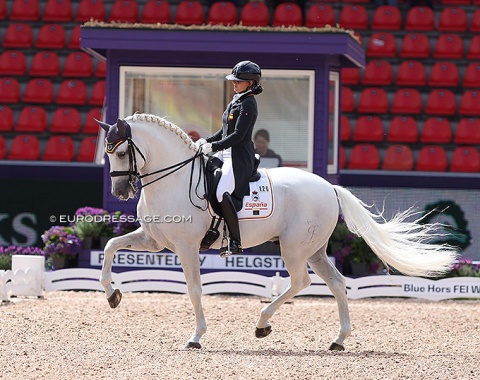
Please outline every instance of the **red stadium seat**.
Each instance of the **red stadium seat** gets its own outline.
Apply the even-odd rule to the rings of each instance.
[[[460,102],[459,113],[463,116],[480,116],[480,92],[476,90],[466,90],[462,95]]]
[[[74,143],[71,137],[58,135],[59,136],[53,136],[49,138],[46,145],[44,154],[42,156],[42,160],[49,161],[72,161],[75,154],[75,150]]]
[[[230,1],[217,1],[210,6],[207,19],[207,24],[218,25],[233,25],[237,24],[238,18],[238,14],[236,5]]]
[[[387,135],[387,142],[408,143],[413,143],[417,142],[418,138],[418,128],[417,123],[413,117],[409,116],[395,116],[392,120],[389,127]]]
[[[13,160],[25,160],[34,161],[39,159],[40,153],[40,144],[38,139],[36,136],[23,134],[20,134],[15,136],[12,142],[8,156],[8,159]]]
[[[169,2],[166,0],[148,0],[145,4],[143,8],[141,19],[141,23],[160,23],[167,24],[171,22],[171,8]]]
[[[80,26],[78,25],[74,27],[71,32],[68,44],[68,48],[73,50],[78,49],[80,49]]]
[[[455,115],[456,111],[456,101],[454,93],[450,90],[444,89],[435,89],[430,92],[427,99],[425,110],[425,114],[429,115],[450,116]]]
[[[423,6],[415,6],[410,8],[408,12],[406,17],[405,30],[410,31],[430,31],[434,30],[435,24],[435,16],[434,12],[431,8]]]
[[[77,11],[75,18],[75,22],[81,23],[89,21],[91,19],[101,21],[106,21],[106,12],[105,5],[103,0],[81,0],[78,6]]]
[[[4,137],[0,135],[0,160],[1,160],[5,159],[7,154],[7,150],[6,143]]]
[[[339,23],[342,28],[360,30],[364,30],[368,28],[368,14],[367,10],[363,5],[357,4],[348,4],[343,6],[340,12]]]
[[[399,8],[395,6],[387,5],[383,5],[376,8],[373,15],[372,25],[372,29],[377,30],[400,30],[402,26],[402,17]]]
[[[287,26],[303,26],[303,13],[302,9],[298,4],[291,2],[285,2],[277,5],[274,11],[272,24],[274,27]]]
[[[0,131],[3,132],[9,132],[13,130],[14,122],[14,114],[12,108],[8,106],[4,105],[0,105]]]
[[[102,106],[104,103],[104,101],[106,93],[106,81],[104,80],[100,80],[95,83],[92,89],[92,91],[89,100],[89,105],[98,106]]]
[[[61,107],[59,108],[55,109],[50,127],[50,133],[79,133],[81,128],[81,119],[79,111],[77,109],[70,107]]]
[[[87,89],[85,84],[82,80],[72,79],[70,80],[64,80],[60,85],[56,101],[57,105],[85,105],[87,102]]]
[[[45,77],[55,77],[59,75],[60,71],[60,61],[58,56],[55,52],[51,51],[38,51],[33,58],[29,72],[30,76]]]
[[[315,27],[320,28],[326,25],[336,26],[336,19],[335,12],[332,6],[328,4],[313,4],[308,8],[306,16],[305,25],[306,27],[315,28]]]
[[[408,33],[404,35],[400,52],[400,58],[429,58],[431,52],[429,39],[427,35],[422,33]]]
[[[64,27],[60,24],[45,24],[40,27],[35,45],[36,49],[64,49],[66,42],[66,35]]]
[[[97,134],[99,131],[99,126],[97,122],[93,119],[102,120],[102,112],[101,108],[93,108],[86,114],[85,124],[82,132],[86,134]]]
[[[470,25],[470,31],[476,33],[480,32],[480,9],[476,9],[473,14],[472,17]]]
[[[68,22],[72,20],[73,16],[72,5],[70,0],[47,0],[42,18],[43,22]]]
[[[380,157],[378,149],[375,145],[371,144],[356,144],[352,149],[350,154],[350,158],[348,164],[348,169],[365,170],[375,170],[379,169],[380,165]]]
[[[459,35],[455,34],[441,34],[437,39],[433,55],[434,59],[459,59],[463,58],[464,54],[464,44],[462,39]]]
[[[105,78],[106,76],[106,61],[98,61],[95,69],[94,76],[97,78]]]
[[[388,99],[386,91],[382,88],[376,87],[370,87],[362,90],[358,106],[358,113],[379,114],[384,114],[388,112]]]
[[[14,0],[11,10],[9,18],[16,21],[35,21],[39,20],[40,16],[40,6],[38,0]]]
[[[409,60],[401,62],[397,70],[397,77],[396,84],[399,86],[416,86],[423,87],[426,85],[427,81],[426,69],[422,62],[418,61]]]
[[[465,172],[476,173],[480,171],[480,154],[476,147],[456,147],[452,155],[450,166],[450,171],[455,172]]]
[[[87,137],[83,139],[80,145],[77,157],[77,161],[82,162],[93,162],[95,158],[97,137],[92,136],[91,137]]]
[[[21,93],[20,86],[18,80],[12,77],[13,78],[0,78],[0,103],[18,103],[20,100],[20,91]]]
[[[37,78],[35,79],[30,79],[26,87],[24,95],[21,101],[28,103],[34,103],[49,104],[53,102],[54,96],[54,87],[52,81],[48,80],[50,79]]]
[[[440,14],[438,26],[438,30],[444,32],[466,32],[468,25],[467,14],[464,8],[458,7],[445,7]]]
[[[467,67],[464,74],[463,83],[463,87],[470,88],[480,88],[480,63],[470,63]]]
[[[366,53],[367,57],[379,57],[392,58],[396,57],[397,53],[397,43],[395,37],[392,33],[373,33],[370,38],[368,44]]]
[[[383,171],[384,170],[405,171],[409,171],[413,170],[414,164],[414,160],[412,151],[409,146],[403,145],[391,145],[386,150],[382,166]]]
[[[428,84],[431,87],[458,87],[460,78],[459,71],[457,65],[452,62],[436,62],[433,66],[431,70],[430,77]]]
[[[186,25],[202,25],[205,19],[205,14],[203,6],[201,2],[197,0],[183,0],[178,4],[175,16],[175,24]]]
[[[452,131],[450,123],[447,118],[437,117],[431,117],[426,120],[423,126],[420,138],[421,143],[429,143],[446,144],[450,142],[452,138]]]
[[[360,69],[356,68],[342,68],[341,75],[341,83],[345,85],[356,85],[359,83],[360,77]]]
[[[459,144],[480,145],[480,120],[476,118],[462,118],[457,125],[455,133],[454,142],[455,144]]]
[[[268,26],[270,23],[270,11],[268,7],[264,2],[260,1],[253,1],[251,2],[247,2],[242,8],[240,16],[240,21],[242,25],[247,26]]]
[[[19,118],[17,123],[15,127],[15,132],[29,132],[42,133],[46,131],[47,127],[47,113],[43,107],[39,106],[25,106],[20,112]]]
[[[439,146],[423,146],[420,150],[417,160],[415,170],[419,171],[423,171],[442,172],[447,170],[448,161],[446,152],[444,148]]]
[[[355,100],[353,92],[349,87],[346,87],[342,86],[341,93],[341,111],[344,112],[353,112],[355,109]]]
[[[8,50],[2,52],[0,56],[0,76],[10,76],[8,75],[17,76],[21,76],[25,75],[27,67],[27,62],[25,54],[21,51],[12,50]]]
[[[466,56],[467,59],[480,59],[480,35],[474,35],[471,40],[469,46]]]
[[[13,23],[8,26],[5,32],[3,44],[3,48],[30,48],[33,44],[33,31],[31,26],[27,24],[17,23]]]
[[[471,1],[472,0],[440,0],[440,3],[443,5],[470,5]],[[474,4],[479,0],[473,0],[473,4]]]
[[[110,15],[108,19],[109,22],[119,22],[134,23],[138,22],[139,18],[139,8],[138,3],[134,0],[115,0],[112,5]]]
[[[377,116],[372,116],[370,115],[366,116],[364,115],[359,117],[355,126],[353,136],[353,140],[357,142],[379,142],[383,141],[384,135],[384,129],[382,120]]]
[[[367,9],[363,5],[357,4],[353,5],[349,4],[343,6],[340,12],[339,19],[339,23],[341,27],[349,29],[360,30],[366,30],[369,25],[369,21]]]
[[[3,20],[7,18],[8,14],[8,12],[6,0],[0,0],[0,20]]]
[[[421,95],[419,91],[413,88],[403,88],[396,91],[393,100],[391,112],[395,114],[405,114],[403,115],[412,114],[420,114],[422,111],[422,102]]]
[[[344,115],[341,115],[340,134],[340,138],[342,142],[347,141],[349,141],[351,136],[351,126],[350,121],[348,117]]]
[[[93,61],[91,56],[86,53],[82,52],[71,52],[66,58],[62,72],[62,76],[67,77],[91,77],[93,73]]]
[[[391,64],[387,61],[378,59],[369,61],[365,69],[364,75],[362,81],[362,85],[379,86],[388,86],[392,84],[393,78],[393,70]]]

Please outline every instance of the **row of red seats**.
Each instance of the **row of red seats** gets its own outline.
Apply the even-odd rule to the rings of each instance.
[[[94,134],[98,133],[98,125],[94,119],[101,120],[101,108],[96,107],[89,110],[83,122],[82,117],[78,109],[71,107],[58,107],[50,116],[48,111],[42,106],[24,106],[16,119],[13,109],[6,105],[0,105],[0,132],[9,132],[14,131],[18,133],[33,132],[38,133],[42,133],[48,130],[52,133],[73,133]]]
[[[420,92],[414,88],[400,88],[395,92],[391,106],[389,108],[389,101],[387,93],[384,88],[376,87],[371,87],[365,88],[361,91],[358,105],[356,105],[354,93],[349,87],[342,87],[341,102],[341,108],[342,112],[358,112],[364,114],[385,114],[389,112],[395,114],[415,114],[420,115],[423,111],[426,115],[441,116],[452,116],[457,113],[462,116],[480,116],[480,91],[474,90],[467,90],[462,93],[457,110],[457,101],[453,91],[446,89],[434,89],[429,92],[424,108]]]
[[[480,59],[480,35],[474,35],[468,43],[468,48],[466,51],[466,44],[463,37],[457,34],[449,33],[441,34],[432,40],[432,45],[430,37],[422,32],[414,32],[405,34],[402,39],[399,50],[395,35],[386,31],[381,33],[374,33],[371,35],[366,48],[366,54],[368,58],[376,57],[393,58],[422,58],[449,59],[461,59],[465,57],[468,59]]]
[[[80,49],[80,26],[78,25],[72,29],[67,40],[66,31],[63,25],[59,24],[44,24],[39,28],[37,37],[34,44],[34,30],[30,24],[22,23],[12,23],[6,29],[2,44],[4,48],[31,48],[33,47],[39,49],[60,49],[67,48],[73,50]]]
[[[365,86],[389,86],[395,84],[398,86],[415,86],[424,87],[427,85],[431,87],[457,87],[461,85],[466,88],[480,88],[480,63],[474,62],[468,64],[461,79],[457,63],[441,61],[437,62],[432,65],[427,81],[427,70],[421,61],[411,60],[402,61],[395,72],[390,62],[380,59],[369,60],[364,70],[356,68],[346,68],[342,69],[342,84],[347,85],[359,85],[360,83]],[[359,77],[362,71],[362,78]]]
[[[452,142],[458,145],[480,145],[480,119],[476,118],[461,118],[454,128],[447,118],[437,117],[433,117],[427,118],[423,124],[422,128],[419,128],[417,121],[411,116],[398,116],[394,117],[386,129],[381,118],[375,115],[363,115],[359,116],[353,128],[348,117],[342,114],[341,121],[341,141],[344,142],[352,141],[357,142],[374,142],[403,143],[448,144]]]
[[[53,82],[49,79],[41,78],[30,79],[26,85],[23,95],[21,93],[21,89],[20,84],[16,78],[11,77],[0,78],[0,104],[5,103],[9,104],[22,102],[26,103],[45,104],[50,104],[55,102],[58,105],[76,105],[80,106],[84,105],[99,106],[103,105],[106,92],[105,80],[99,80],[93,85],[89,97],[88,95],[87,86],[84,81],[77,79],[65,79],[60,84],[56,96]]]
[[[52,136],[47,140],[43,154],[41,151],[41,145],[39,139],[33,135],[19,134],[12,141],[9,150],[7,144],[3,136],[0,135],[0,159],[19,160],[25,160],[34,161],[40,159],[46,161],[71,161],[75,160],[81,162],[93,162],[96,148],[96,137],[92,136],[83,138],[76,152],[74,140],[68,136],[58,135]]]
[[[405,23],[403,21],[401,12],[399,8],[394,6],[385,5],[377,7],[373,14],[371,22],[369,18],[368,9],[364,6],[358,4],[356,5],[347,5],[342,8],[339,14],[338,21],[342,27],[358,30],[365,30],[369,29],[378,30],[386,30],[429,31],[437,30],[443,32],[476,32],[480,31],[480,9],[477,9],[472,15],[471,21],[469,22],[466,10],[461,7],[446,7],[440,12],[437,21],[434,12],[430,7],[417,6],[410,8],[406,16]],[[325,24],[335,25],[336,21],[335,12],[332,6],[325,4],[314,5],[316,14],[316,22],[322,21]],[[307,14],[308,21],[308,15],[314,11],[309,7]]]
[[[446,151],[442,146],[425,146],[420,148],[416,162],[414,158],[414,154],[409,146],[403,145],[395,145],[389,146],[386,150],[382,161],[378,147],[372,144],[359,144],[353,147],[348,157],[344,148],[340,147],[340,167],[357,170],[387,170],[410,171],[414,170],[418,171],[441,172],[449,171],[454,172],[465,172],[476,173],[480,172],[480,154],[476,147],[469,146],[455,147],[450,160]]]
[[[22,76],[27,74],[31,77],[56,77],[60,75],[64,77],[82,77],[87,78],[93,76],[97,78],[105,78],[106,72],[106,63],[101,61],[97,63],[94,69],[94,59],[89,55],[83,52],[78,51],[70,52],[66,58],[61,60],[57,53],[53,51],[39,51],[34,55],[29,68],[27,65],[27,58],[23,51],[17,50],[6,50],[0,54],[0,76]]]

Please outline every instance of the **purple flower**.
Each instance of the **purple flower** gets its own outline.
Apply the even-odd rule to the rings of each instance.
[[[42,235],[42,240],[45,244],[44,251],[47,256],[54,255],[76,255],[81,251],[82,247],[82,243],[80,239],[73,233],[73,228],[69,227],[59,226],[53,226]]]

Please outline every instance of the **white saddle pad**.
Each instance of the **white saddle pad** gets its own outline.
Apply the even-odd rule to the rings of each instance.
[[[265,169],[258,169],[258,171],[261,175],[261,177],[258,181],[249,183],[250,187],[250,193],[243,198],[242,208],[238,213],[239,220],[265,219],[271,216],[274,210],[274,197],[270,179],[268,173]],[[215,215],[209,204],[208,210],[209,210],[211,216]]]

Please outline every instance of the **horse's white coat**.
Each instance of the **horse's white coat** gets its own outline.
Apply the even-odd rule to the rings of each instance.
[[[337,300],[339,312],[340,330],[333,342],[343,346],[344,341],[350,334],[351,330],[344,278],[326,257],[326,251],[328,240],[336,225],[341,208],[349,228],[363,237],[379,257],[387,264],[408,275],[425,276],[447,271],[455,257],[455,253],[446,247],[424,243],[427,237],[435,234],[434,227],[404,221],[413,213],[409,211],[397,215],[390,221],[376,222],[380,216],[370,212],[363,203],[346,189],[332,185],[319,176],[292,168],[276,168],[268,170],[275,194],[275,210],[270,218],[263,220],[240,221],[242,244],[245,248],[258,245],[268,240],[279,240],[283,259],[291,281],[289,287],[262,310],[256,328],[269,327],[269,320],[280,306],[311,284],[306,262],[326,283]],[[170,215],[191,216],[191,223],[144,223],[137,231],[110,240],[106,246],[101,281],[108,298],[114,291],[110,281],[113,258],[116,251],[122,249],[156,251],[167,248],[176,253],[180,259],[187,283],[188,291],[195,312],[196,324],[195,330],[188,343],[198,343],[207,329],[201,301],[200,263],[198,254],[200,243],[211,221],[208,211],[199,210],[190,203],[188,191],[192,192],[192,197],[197,204],[205,206],[204,202],[196,198],[189,186],[190,170],[189,166],[141,190],[137,211],[139,218]],[[157,116],[141,114],[136,114],[125,119],[131,126],[133,140],[145,157],[145,161],[137,154],[138,170],[142,175],[177,163],[192,157],[197,149],[186,133],[176,126]],[[109,156],[112,171],[128,170],[129,162],[126,141]],[[122,199],[128,199],[136,195],[128,182],[128,176],[112,178],[112,194]],[[197,159],[194,178],[197,178],[199,164]],[[220,238],[212,248],[220,248]]]

